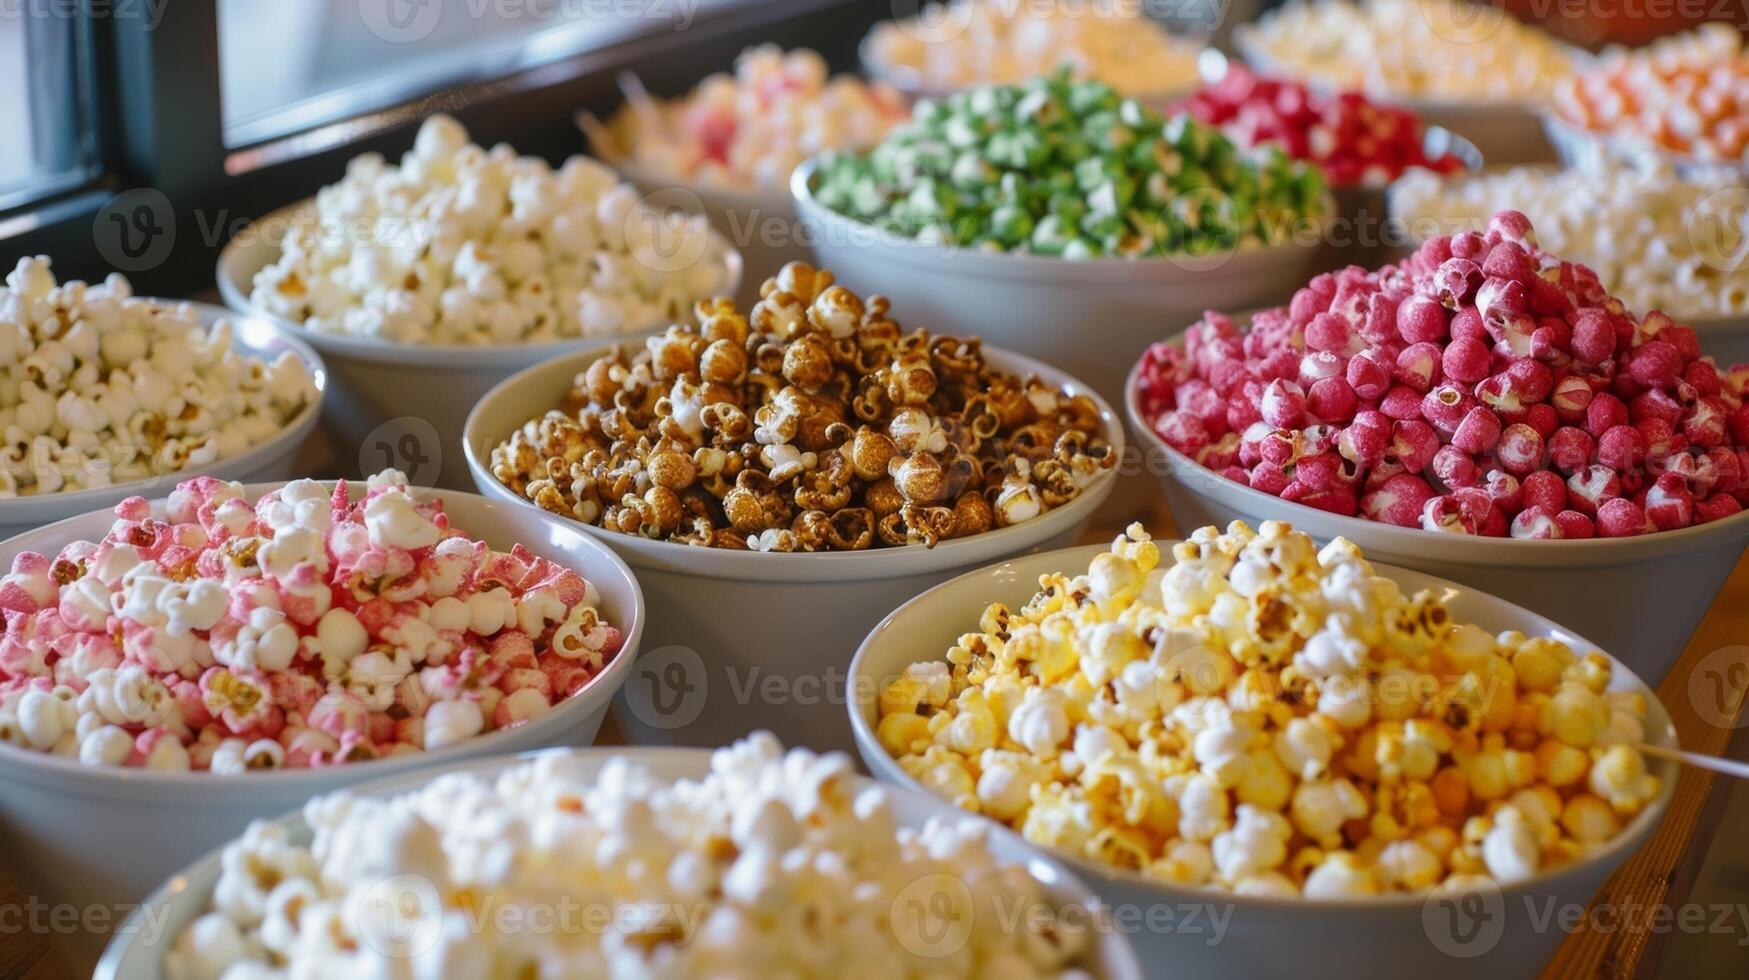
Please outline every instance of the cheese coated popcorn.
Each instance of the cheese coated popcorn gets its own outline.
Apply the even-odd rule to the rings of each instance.
[[[627,92],[628,101],[608,123],[608,145],[625,150],[628,159],[660,176],[731,188],[786,191],[789,174],[805,158],[825,149],[865,149],[910,114],[899,92],[882,83],[866,83],[850,74],[829,78],[826,63],[817,53],[804,49],[785,52],[773,44],[745,49],[737,59],[734,72],[709,75],[683,98],[656,104],[635,87]]]
[[[707,776],[668,782],[638,763],[616,758],[592,774],[581,755],[550,753],[491,778],[465,774],[443,775],[414,792],[390,798],[361,798],[342,792],[313,800],[303,808],[311,842],[294,842],[280,826],[258,821],[226,849],[209,910],[178,935],[163,962],[169,980],[216,980],[220,977],[415,976],[429,978],[684,977],[977,976],[1081,978],[1087,931],[1066,920],[1033,927],[1035,910],[1057,911],[1043,885],[1021,865],[1000,862],[987,846],[987,830],[970,819],[934,817],[919,827],[902,826],[886,790],[859,781],[847,756],[783,748],[762,731],[712,754]],[[1026,911],[1026,925],[1002,925],[999,909]],[[967,925],[965,941],[955,948],[939,929]],[[947,898],[946,911],[921,900]]]
[[[520,157],[506,144],[488,149],[469,143],[467,131],[450,116],[430,116],[397,167],[374,153],[353,158],[342,180],[317,192],[314,214],[286,231],[279,260],[255,275],[253,304],[314,331],[400,343],[491,345],[544,342],[646,331],[680,318],[693,302],[733,286],[729,250],[702,217],[655,211],[642,201],[637,190],[599,162],[575,156],[556,170],[537,157]]]
[[[79,281],[58,283],[45,256],[21,258],[0,289],[0,497],[39,495],[104,487],[210,465],[241,454],[275,436],[318,397],[308,366],[288,350],[270,362],[235,352],[229,319],[205,329],[192,307],[134,296],[126,278],[114,273],[98,286]]]
[[[440,501],[415,499],[400,473],[390,469],[359,485],[295,481],[250,505],[241,485],[203,476],[180,484],[159,512],[137,496],[115,507],[116,520],[101,540],[71,542],[55,556],[21,553],[0,583],[6,627],[0,642],[0,743],[74,759],[85,765],[228,773],[334,765],[439,748],[536,719],[585,686],[617,653],[623,637],[600,613],[598,592],[582,577],[518,546],[502,553],[452,527]]]
[[[1337,898],[1427,890],[1461,874],[1485,874],[1508,884],[1579,859],[1610,840],[1663,789],[1636,746],[1644,737],[1645,700],[1634,692],[1609,692],[1612,662],[1597,652],[1580,654],[1556,639],[1455,623],[1436,591],[1406,595],[1341,537],[1322,548],[1283,522],[1267,521],[1254,531],[1243,523],[1199,529],[1163,559],[1140,525],[1133,525],[1082,574],[1047,574],[1023,608],[992,605],[941,660],[915,663],[880,693],[877,738],[908,774],[958,805],[1002,821],[1035,843],[1161,881],[1252,894]],[[992,737],[968,748],[955,739],[961,717],[989,713]]]
[[[1745,248],[1744,229],[1733,208],[1743,195],[1741,178],[1731,174],[1696,172],[1679,175],[1666,164],[1636,166],[1615,163],[1579,171],[1523,167],[1442,180],[1430,174],[1410,172],[1392,187],[1391,211],[1410,228],[1438,228],[1442,234],[1485,229],[1492,213],[1516,209],[1532,218],[1541,247],[1591,267],[1609,291],[1632,309],[1663,311],[1680,320],[1744,316],[1749,313],[1749,265],[1732,259]]]
[[[792,262],[761,286],[762,299],[745,314],[724,297],[698,306],[699,327],[676,325],[630,354],[615,350],[579,373],[563,404],[527,423],[491,451],[490,470],[503,485],[549,511],[623,533],[687,544],[764,551],[844,551],[940,542],[1022,523],[1072,500],[1117,462],[1095,403],[1085,395],[1070,395],[1037,379],[1004,374],[985,360],[978,341],[902,330],[883,296],[862,297],[835,283],[831,272]]]
[[[1260,56],[1264,68],[1335,88],[1360,90],[1379,97],[1406,97],[1479,102],[1545,102],[1571,67],[1572,57],[1553,37],[1494,8],[1474,6],[1461,0],[1297,0],[1240,31],[1239,42],[1249,57]]]
[[[1198,58],[1203,45],[1175,37],[1143,14],[1141,5],[1121,2],[1057,2],[1053,0],[954,0],[910,19],[877,25],[867,43],[872,66],[891,77],[904,76],[929,91],[949,91],[981,84],[1015,84],[1068,67],[1077,79],[1098,80],[1134,98],[1183,92],[1199,83]]]

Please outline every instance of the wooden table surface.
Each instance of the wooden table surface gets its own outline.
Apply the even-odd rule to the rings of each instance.
[[[1720,827],[1731,780],[1694,770],[1684,770],[1669,814],[1651,840],[1605,886],[1596,900],[1628,910],[1684,904],[1708,859],[1733,863],[1726,878],[1749,882],[1749,834],[1724,856],[1712,855],[1710,846]],[[1717,663],[1719,650],[1749,644],[1749,559],[1738,566],[1658,694],[1675,721],[1682,747],[1705,753],[1723,754],[1741,727],[1710,724],[1699,715],[1685,680],[1698,665],[1709,669]],[[1619,929],[1601,931],[1576,930],[1544,972],[1544,977],[1601,978],[1658,977],[1660,964],[1675,934]],[[18,917],[5,914],[6,908],[19,906],[27,899],[0,864],[0,980],[60,980],[68,975],[47,936],[14,927]],[[1735,951],[1736,964],[1720,963],[1708,975],[1743,975],[1749,952],[1729,941],[1722,948]],[[1727,696],[1741,722],[1749,680],[1736,672]],[[1172,537],[1172,521],[1163,509],[1145,522],[1156,537]],[[1109,541],[1118,528],[1106,523],[1087,532],[1085,543]],[[610,716],[598,743],[619,744]],[[1729,898],[1733,902],[1749,902],[1749,884]],[[1737,739],[1736,753],[1749,751],[1748,737]],[[1749,935],[1734,937],[1749,943]]]

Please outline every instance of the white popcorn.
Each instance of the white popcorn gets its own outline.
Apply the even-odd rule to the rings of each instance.
[[[289,231],[279,260],[256,274],[252,303],[317,331],[346,334],[389,342],[471,345],[533,343],[654,329],[688,315],[693,302],[730,290],[739,268],[730,251],[702,217],[657,212],[600,165],[574,158],[556,173],[539,158],[519,157],[502,145],[490,151],[468,144],[466,131],[448,115],[428,118],[397,168],[370,154],[355,159],[340,182],[318,192],[314,217]]]
[[[1482,854],[1490,874],[1501,883],[1511,883],[1530,877],[1536,872],[1541,860],[1540,850],[1531,821],[1515,806],[1508,805],[1495,812],[1493,825],[1483,839]]]
[[[990,929],[944,962],[918,944],[943,914],[994,922],[998,909],[1050,909],[1052,899],[1022,865],[999,864],[988,848],[985,827],[963,817],[936,818],[918,829],[900,828],[885,788],[857,784],[848,757],[783,749],[764,732],[713,754],[708,776],[670,783],[623,759],[590,773],[578,755],[556,754],[510,768],[495,778],[450,774],[395,798],[359,798],[343,792],[313,799],[303,810],[313,838],[307,846],[292,845],[275,826],[258,822],[224,850],[210,910],[174,939],[162,965],[169,980],[254,977],[273,967],[286,976],[520,977],[529,963],[563,976],[818,976],[852,964],[863,974],[1072,977],[1087,940],[1085,931],[1057,926],[1048,942],[1029,929]],[[489,895],[493,909],[514,912],[568,905],[613,912],[613,929],[531,929],[505,915],[471,916],[453,904],[462,893]],[[959,881],[972,905],[946,909],[908,905],[917,881]]]
[[[1372,868],[1359,862],[1352,853],[1338,851],[1330,854],[1307,875],[1303,889],[1303,896],[1313,899],[1335,899],[1358,898],[1377,894],[1379,886]]]
[[[287,670],[299,649],[299,638],[296,630],[287,620],[283,613],[275,609],[261,607],[252,610],[246,622],[238,626],[233,634],[223,635],[215,630],[212,640],[213,657],[219,663],[237,670],[256,670],[271,673]]]
[[[479,734],[484,729],[484,718],[479,704],[474,701],[462,699],[436,702],[432,705],[424,717],[424,748],[429,751],[460,742]]]
[[[98,725],[78,738],[78,761],[84,766],[120,766],[124,764],[132,751],[133,740],[124,729],[112,724]]]
[[[1047,758],[1055,755],[1070,733],[1070,724],[1063,692],[1054,688],[1031,688],[1010,717],[1008,731],[1010,737],[1036,755]]]
[[[1286,859],[1288,842],[1293,834],[1294,827],[1278,813],[1242,803],[1237,810],[1237,819],[1232,829],[1217,834],[1211,844],[1212,857],[1222,877],[1230,882],[1237,882],[1274,869]]]
[[[6,444],[0,496],[34,495],[102,487],[210,464],[272,438],[317,397],[307,366],[288,353],[272,363],[234,351],[229,321],[221,320],[208,331],[189,307],[133,298],[125,279],[114,275],[96,287],[75,281],[57,285],[46,257],[23,258],[0,290],[0,421]],[[17,293],[17,285],[36,290],[48,284],[42,295]]]

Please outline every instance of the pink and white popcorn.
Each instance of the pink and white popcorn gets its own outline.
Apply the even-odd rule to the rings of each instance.
[[[221,872],[203,914],[174,937],[162,963],[169,980],[367,976],[438,978],[820,977],[851,969],[856,976],[1091,978],[1084,968],[1091,930],[1075,921],[1076,906],[1057,903],[1025,866],[998,858],[981,821],[953,815],[910,824],[885,789],[859,781],[847,756],[783,748],[765,731],[713,752],[707,774],[676,780],[621,757],[595,770],[580,753],[552,753],[494,775],[450,773],[395,798],[360,797],[344,792],[317,798],[303,808],[312,839],[299,844],[280,826],[259,821],[223,850]],[[961,943],[942,943],[937,930],[974,920],[980,925]],[[1024,911],[1026,928],[997,927],[1001,909]]]
[[[101,540],[69,543],[55,556],[24,552],[0,581],[0,742],[98,765],[221,772],[325,766],[434,749],[535,720],[589,683],[619,651],[623,636],[600,615],[599,594],[582,576],[517,546],[503,553],[451,526],[440,500],[418,498],[392,469],[360,484],[296,481],[250,504],[241,485],[203,476],[180,484],[159,513],[138,496],[119,503],[114,524]]]
[[[863,150],[873,147],[891,128],[910,117],[901,93],[883,83],[868,83],[848,73],[831,78],[824,58],[809,49],[785,51],[772,44],[745,49],[736,60],[734,73],[720,72],[708,76],[683,98],[657,103],[637,85],[627,84],[627,102],[603,129],[590,115],[578,118],[600,153],[612,152],[655,177],[699,182],[704,185],[744,190],[763,189],[787,193],[787,180],[799,162],[823,150]]]
[[[1500,210],[1477,232],[1432,238],[1403,262],[1370,272],[1354,266],[1313,278],[1285,307],[1260,312],[1244,332],[1223,314],[1210,312],[1188,332],[1183,348],[1158,343],[1144,354],[1139,377],[1141,411],[1159,439],[1203,465],[1252,488],[1331,512],[1435,532],[1540,540],[1627,536],[1675,530],[1730,517],[1749,505],[1749,365],[1722,367],[1702,353],[1695,330],[1656,310],[1639,316],[1606,291],[1593,270],[1543,249],[1524,214]]]

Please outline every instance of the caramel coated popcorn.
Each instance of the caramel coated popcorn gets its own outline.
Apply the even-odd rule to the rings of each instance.
[[[1455,623],[1437,591],[1406,596],[1342,538],[1319,551],[1310,537],[1281,522],[1264,522],[1256,533],[1237,521],[1224,533],[1207,526],[1173,547],[1173,565],[1159,571],[1160,550],[1135,524],[1080,575],[1041,575],[1039,592],[1020,610],[993,604],[942,660],[915,663],[880,693],[878,739],[912,777],[958,805],[1003,821],[1034,842],[1167,882],[1256,894],[1338,898],[1431,889],[1456,876],[1485,875],[1506,884],[1579,859],[1613,839],[1661,790],[1638,748],[1648,705],[1638,692],[1610,692],[1611,662],[1597,651],[1580,655],[1558,640]]]
[[[985,360],[978,340],[902,331],[883,296],[861,297],[833,281],[831,272],[792,262],[761,286],[762,299],[744,315],[725,297],[697,305],[699,326],[676,325],[629,356],[623,349],[602,357],[578,375],[564,404],[525,425],[491,452],[491,471],[503,484],[549,511],[621,532],[681,543],[763,551],[853,550],[938,542],[1022,523],[1074,499],[1117,460],[1094,400],[995,369]]]

